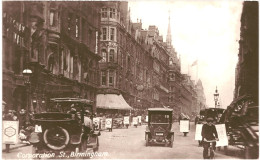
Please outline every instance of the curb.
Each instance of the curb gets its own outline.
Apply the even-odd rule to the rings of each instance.
[[[10,150],[14,150],[15,149],[24,147],[29,146],[31,145],[29,144],[18,144],[20,145],[16,145],[12,147],[11,146],[13,145],[10,145]],[[2,149],[2,152],[5,152],[6,150],[7,149]]]

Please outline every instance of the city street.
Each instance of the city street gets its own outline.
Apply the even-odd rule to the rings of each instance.
[[[194,140],[195,134],[195,127],[194,122],[191,122],[191,132],[185,137],[179,131],[179,124],[174,122],[175,137],[174,146],[173,148],[161,146],[153,146],[145,147],[145,129],[146,125],[139,126],[136,128],[132,126],[127,129],[114,129],[113,132],[103,131],[100,140],[100,145],[99,152],[108,152],[110,156],[106,157],[102,157],[105,159],[109,158],[114,159],[141,159],[139,158],[146,159],[190,159],[203,159],[202,154],[203,148],[198,146],[198,142]],[[229,147],[229,152],[228,156],[225,155],[223,149],[221,151],[217,151],[215,158],[218,159],[232,159],[243,158],[242,153],[239,152],[240,150],[234,147]],[[235,155],[239,153],[241,155]]]
[[[109,130],[102,131],[99,141],[100,143],[99,152],[108,152],[108,156],[104,157],[95,157],[95,159],[157,159],[202,159],[202,154],[203,148],[198,146],[198,142],[194,140],[195,131],[195,127],[194,122],[191,122],[191,131],[185,138],[182,133],[179,132],[179,124],[174,122],[175,139],[173,148],[161,146],[152,146],[146,147],[144,134],[146,125],[139,126],[136,128],[131,126],[127,129],[113,129],[112,133],[107,131]],[[238,149],[234,147],[229,147],[229,152],[228,156],[223,153],[223,147],[221,151],[216,151],[216,159],[243,159],[243,153]],[[20,153],[31,153],[31,146],[28,146],[12,150],[11,149],[11,153],[3,153],[3,159],[18,159],[17,155]]]

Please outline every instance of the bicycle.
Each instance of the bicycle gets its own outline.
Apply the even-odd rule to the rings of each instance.
[[[205,141],[206,143],[207,141],[210,145],[208,149],[208,152],[209,156],[208,154],[209,159],[214,159],[215,155],[214,146],[213,148],[213,143],[217,141],[218,140],[208,140],[210,141],[206,140]]]

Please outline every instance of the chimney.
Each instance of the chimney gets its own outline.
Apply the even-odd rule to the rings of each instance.
[[[137,19],[137,24],[138,22],[138,17]]]

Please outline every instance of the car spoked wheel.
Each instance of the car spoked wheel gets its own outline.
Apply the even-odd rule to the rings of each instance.
[[[68,145],[69,141],[69,134],[67,130],[61,127],[53,127],[55,128],[47,129],[46,129],[43,136],[45,144],[51,149],[55,150],[59,150],[63,149]]]

